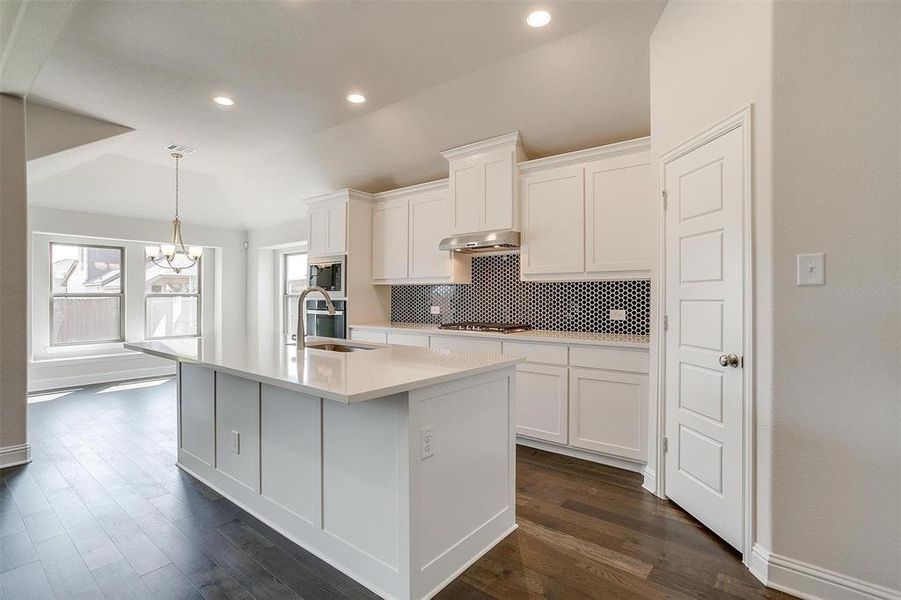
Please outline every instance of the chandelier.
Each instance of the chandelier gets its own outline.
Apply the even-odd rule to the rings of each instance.
[[[179,152],[170,154],[175,160],[175,216],[172,222],[172,237],[170,243],[157,246],[145,246],[145,257],[159,267],[172,270],[178,273],[182,270],[194,266],[202,255],[203,248],[199,246],[186,246],[182,238],[181,229],[181,222],[179,218],[179,160],[183,157]]]

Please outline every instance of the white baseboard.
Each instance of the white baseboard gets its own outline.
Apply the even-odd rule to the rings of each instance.
[[[618,468],[642,474],[646,464],[606,455],[582,450],[575,448],[523,437],[517,435],[516,442],[517,444],[567,456]]]
[[[649,465],[646,465],[642,471],[643,477],[643,482],[642,487],[647,491],[655,495],[657,494],[656,473]]]
[[[29,443],[12,446],[0,447],[0,469],[11,467],[19,465],[25,464],[31,461],[31,449]]]
[[[793,595],[806,600],[901,600],[901,591],[870,583],[814,565],[770,552],[756,543],[753,548],[749,566],[751,573],[767,586]]]

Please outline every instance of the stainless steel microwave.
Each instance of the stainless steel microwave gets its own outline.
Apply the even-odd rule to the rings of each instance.
[[[334,298],[341,298],[345,296],[345,267],[344,258],[339,259],[321,260],[315,262],[311,262],[308,266],[308,286],[318,286],[328,291],[330,296]]]

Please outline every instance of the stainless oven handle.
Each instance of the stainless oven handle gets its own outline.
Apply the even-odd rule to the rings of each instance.
[[[320,315],[331,315],[327,310],[307,310],[305,314]],[[341,311],[335,311],[333,316],[343,316],[345,312]]]

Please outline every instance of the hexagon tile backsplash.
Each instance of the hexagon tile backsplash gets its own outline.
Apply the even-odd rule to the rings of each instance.
[[[391,318],[392,322],[445,323],[461,321],[475,321],[505,323],[525,323],[544,330],[616,333],[648,335],[650,328],[650,281],[646,279],[588,282],[522,282],[519,278],[519,255],[514,255],[474,256],[472,266],[472,283],[464,285],[397,285],[391,287]],[[610,309],[626,310],[626,320],[609,320]],[[430,315],[431,305],[440,306],[441,315]]]

